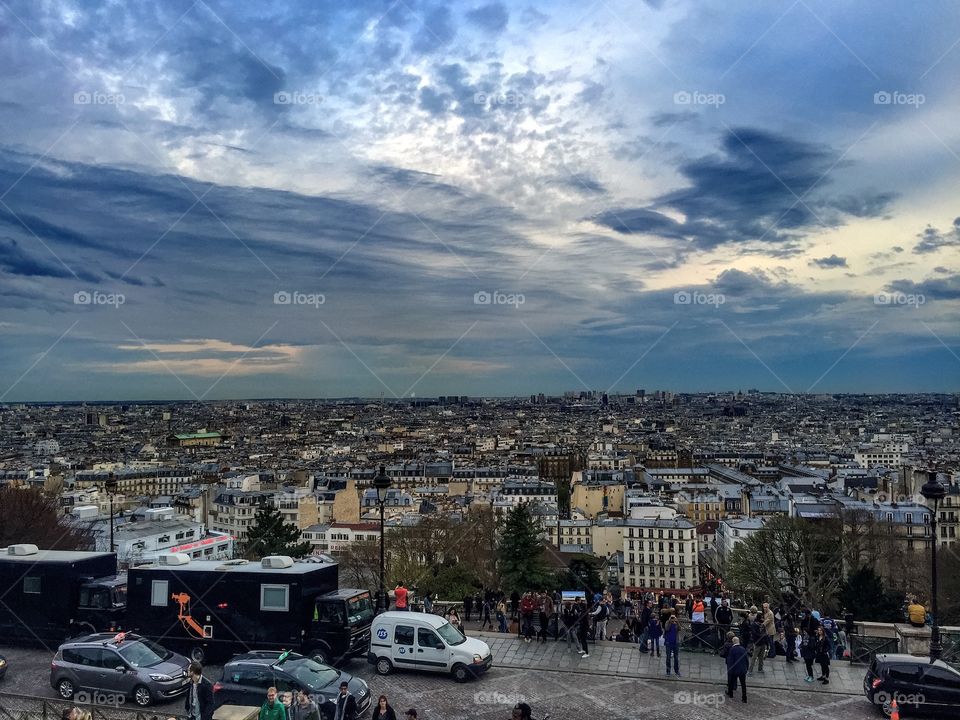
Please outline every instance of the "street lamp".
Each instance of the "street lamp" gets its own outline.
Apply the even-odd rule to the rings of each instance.
[[[920,489],[921,495],[932,505],[931,528],[932,532],[931,599],[932,626],[929,651],[931,662],[935,661],[941,657],[942,649],[938,619],[938,609],[937,594],[938,590],[937,559],[937,546],[938,540],[936,527],[937,519],[938,503],[946,496],[946,489],[937,479],[937,474],[934,470],[928,473],[928,480]]]
[[[378,610],[386,610],[385,572],[385,555],[384,551],[385,533],[385,524],[384,513],[385,503],[391,483],[390,477],[386,474],[384,465],[380,465],[378,475],[374,478],[373,483],[376,490],[380,514],[380,564]]]
[[[104,484],[105,488],[109,495],[110,521],[110,552],[115,552],[114,533],[114,497],[117,487],[117,482],[115,473],[111,471],[108,476]]]

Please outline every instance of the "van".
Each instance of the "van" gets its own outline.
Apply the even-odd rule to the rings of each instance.
[[[402,611],[382,613],[373,620],[368,660],[382,676],[388,674],[395,668],[402,668],[451,674],[456,681],[463,682],[484,672],[492,666],[492,656],[489,646],[484,642],[474,638],[468,638],[443,618],[433,614]]]

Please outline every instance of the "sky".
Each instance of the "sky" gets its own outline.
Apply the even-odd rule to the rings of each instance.
[[[163,2],[0,0],[0,402],[285,397],[512,395],[588,390],[631,393],[639,388],[694,392],[756,389],[792,393],[959,392],[960,384],[960,8],[957,2],[692,0],[505,2],[167,0]]]

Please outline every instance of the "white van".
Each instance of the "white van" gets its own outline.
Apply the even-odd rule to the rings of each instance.
[[[374,619],[371,628],[368,662],[376,667],[377,672],[382,675],[388,674],[395,668],[402,668],[449,673],[459,682],[464,682],[470,678],[486,671],[492,664],[492,656],[489,646],[484,642],[474,638],[468,638],[443,618],[435,614],[404,611],[384,612]]]

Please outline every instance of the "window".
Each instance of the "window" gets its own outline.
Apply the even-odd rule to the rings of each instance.
[[[260,610],[265,611],[278,611],[285,612],[289,610],[289,585],[261,584]]]
[[[445,646],[436,634],[430,630],[422,628],[419,628],[417,634],[417,640],[419,647],[423,648],[444,649]]]
[[[398,625],[395,629],[395,633],[394,644],[399,645],[412,646],[414,643],[414,629],[411,627]]]
[[[41,576],[25,576],[23,583],[23,594],[41,594]]]
[[[168,580],[153,580],[151,588],[151,606],[160,607],[165,607],[168,603],[168,599],[169,595],[168,590]]]

